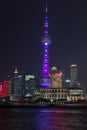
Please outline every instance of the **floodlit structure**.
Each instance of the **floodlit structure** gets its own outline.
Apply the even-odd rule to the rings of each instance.
[[[54,88],[62,88],[62,73],[55,73],[57,74],[52,74],[51,79],[51,87]]]
[[[33,94],[34,91],[36,86],[35,77],[35,75],[33,75],[27,74],[29,75],[25,75],[25,93],[27,94],[31,94],[29,93]]]
[[[45,23],[44,27],[45,31],[44,29],[44,35],[41,41],[41,43],[44,47],[44,53],[43,66],[42,72],[41,85],[47,88],[51,87],[50,86],[50,82],[49,71],[49,59],[48,50],[49,46],[51,43],[51,41],[48,34],[48,15],[47,17],[48,10],[46,5],[46,10]]]
[[[66,99],[73,101],[84,100],[85,98],[84,92],[82,88],[78,87],[72,87],[68,88],[68,98]]]
[[[8,81],[3,81],[5,82],[0,82],[0,97],[4,97],[8,96]]]
[[[60,71],[59,73],[56,67],[52,67],[51,70],[51,88],[62,88],[62,73]]]
[[[14,96],[13,97],[14,99],[19,98],[22,94],[22,75],[19,75],[17,68],[15,68],[13,79],[13,94]]]
[[[75,64],[71,65],[71,85],[69,86],[74,87],[78,85],[77,76],[77,66],[78,65]]]

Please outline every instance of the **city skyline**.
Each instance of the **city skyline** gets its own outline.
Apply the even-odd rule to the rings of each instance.
[[[13,2],[11,1],[7,2],[3,2],[3,0],[0,5],[1,11],[0,32],[0,43],[1,47],[0,54],[1,63],[0,68],[0,80],[2,80],[6,79],[8,74],[12,74],[13,71],[14,73],[14,68],[17,67],[20,72],[20,73],[25,74],[26,72],[33,73],[41,73],[42,64],[43,60],[43,48],[41,44],[40,43],[43,33],[44,27],[44,21],[46,1],[41,0],[35,1],[36,0],[30,1],[26,0],[28,1],[25,2],[21,0]],[[70,2],[69,0],[66,1],[62,0],[61,2],[57,0],[53,1],[55,2],[49,1],[48,2],[49,29],[49,34],[52,40],[52,44],[50,47],[50,54],[49,52],[50,57],[49,62],[50,60],[50,67],[55,66],[61,68],[59,69],[65,73],[63,74],[68,74],[69,72],[69,68],[71,64],[77,64],[78,66],[78,76],[80,83],[86,86],[87,84],[86,79],[87,66],[86,57],[87,53],[86,50],[87,46],[86,44],[87,40],[86,36],[87,32],[87,20],[86,15],[87,11],[86,4],[87,2],[83,2],[78,0]]]

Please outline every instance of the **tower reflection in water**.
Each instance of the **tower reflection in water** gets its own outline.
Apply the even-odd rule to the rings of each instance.
[[[65,109],[67,110],[62,109],[40,108],[31,108],[27,107],[29,108],[19,108],[11,109],[7,109],[1,110],[0,108],[0,130],[78,130],[76,129],[84,130],[82,129],[86,130],[87,128],[87,110],[74,110],[76,109],[71,110]],[[85,121],[84,119],[85,117]]]

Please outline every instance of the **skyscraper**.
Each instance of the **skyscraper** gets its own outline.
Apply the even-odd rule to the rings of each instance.
[[[72,66],[71,64],[71,85],[69,86],[74,87],[78,85],[77,76],[77,65],[73,64]]]
[[[19,98],[22,94],[22,90],[23,92],[22,88],[22,84],[23,86],[22,81],[22,75],[19,75],[17,68],[15,68],[13,80],[13,91],[14,99],[17,98]]]
[[[44,56],[43,63],[42,76],[41,85],[48,88],[49,86],[50,88],[50,83],[49,70],[49,59],[48,50],[50,43],[51,45],[51,40],[48,34],[48,16],[47,15],[48,11],[47,6],[46,4],[46,9],[45,13],[46,13],[45,19],[44,32],[44,36],[42,38],[41,43],[44,47]]]
[[[0,97],[4,97],[8,96],[8,81],[3,81],[5,82],[0,82]]]
[[[52,67],[51,70],[51,88],[62,88],[62,73],[60,71],[59,73],[56,67]]]
[[[26,76],[25,74],[25,93],[27,94],[31,93],[32,94],[35,89],[36,85],[35,79],[35,75],[31,75],[27,74]]]

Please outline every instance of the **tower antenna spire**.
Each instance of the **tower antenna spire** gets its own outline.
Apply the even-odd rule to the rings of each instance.
[[[48,12],[47,1],[47,0],[46,1],[46,14]]]

